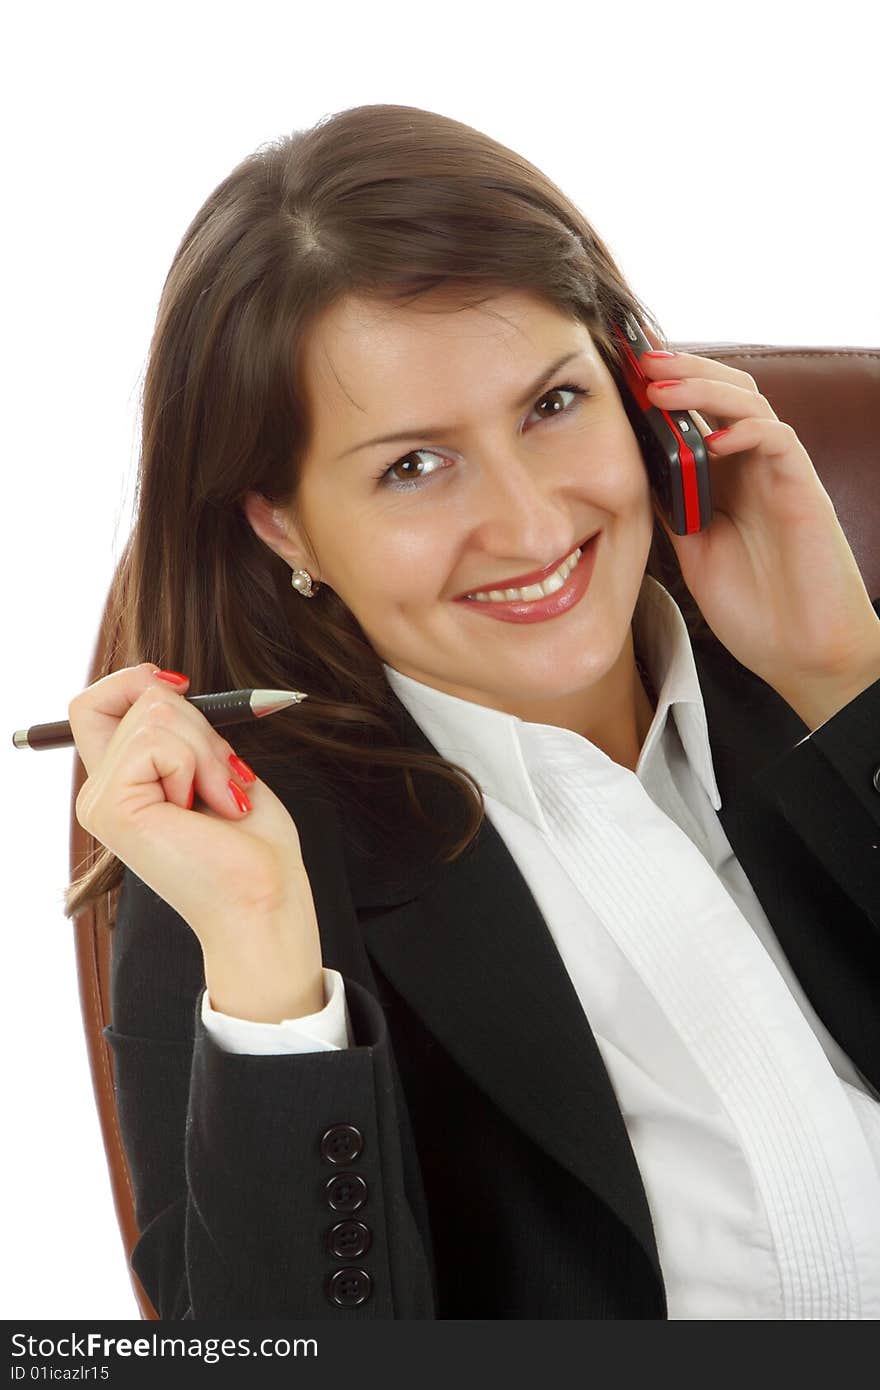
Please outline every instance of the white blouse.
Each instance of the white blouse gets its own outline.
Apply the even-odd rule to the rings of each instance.
[[[634,772],[624,768],[579,734],[492,710],[433,689],[385,666],[391,686],[439,753],[467,769],[482,787],[488,816],[524,875],[587,1015],[624,1118],[652,1213],[670,1319],[872,1319],[880,1317],[880,1099],[822,1023],[806,997],[723,831],[702,695],[687,627],[675,600],[651,575],[645,575],[632,621],[635,644],[658,692],[657,708]],[[324,968],[326,1008],[308,1017],[265,1025],[214,1012],[205,990],[201,1014],[208,1032],[227,1050],[251,1053],[299,1052],[348,1046],[351,1035],[341,975]]]

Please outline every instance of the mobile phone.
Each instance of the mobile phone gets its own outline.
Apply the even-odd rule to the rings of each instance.
[[[623,312],[619,321],[611,325],[623,348],[622,378],[617,377],[624,406],[642,450],[652,489],[667,522],[674,533],[684,535],[705,529],[712,517],[708,454],[699,429],[692,415],[682,410],[663,410],[651,402],[645,390],[649,380],[639,366],[639,358],[652,346],[632,314]]]

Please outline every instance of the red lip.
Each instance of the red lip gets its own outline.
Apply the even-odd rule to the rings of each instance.
[[[522,588],[532,584],[541,583],[555,571],[566,557],[578,548],[583,548],[598,532],[590,533],[562,556],[543,569],[515,577],[498,580],[486,585],[475,586],[454,597],[458,599],[465,598],[467,594],[478,592],[488,592],[493,589],[500,590],[511,588]]]

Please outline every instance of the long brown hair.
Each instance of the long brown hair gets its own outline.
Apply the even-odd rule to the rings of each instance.
[[[105,657],[93,679],[146,660],[190,675],[189,694],[250,687],[306,689],[311,698],[258,724],[236,726],[234,747],[263,774],[297,760],[314,770],[343,806],[355,796],[364,810],[379,804],[367,789],[383,776],[402,784],[415,817],[423,816],[413,780],[418,775],[440,776],[454,788],[462,824],[438,826],[444,863],[458,856],[475,837],[485,811],[479,787],[465,770],[442,758],[402,746],[394,718],[395,704],[381,661],[346,604],[325,585],[308,601],[291,588],[289,566],[257,537],[242,509],[243,497],[254,489],[278,507],[295,507],[300,465],[309,444],[309,417],[299,358],[310,324],[337,299],[355,292],[401,306],[442,285],[460,289],[462,306],[480,304],[505,288],[535,291],[560,311],[584,322],[618,384],[619,354],[609,321],[625,308],[665,342],[659,323],[628,287],[611,256],[586,219],[549,178],[519,154],[463,123],[416,107],[382,104],[349,108],[267,144],[243,160],[209,196],[182,237],[163,287],[144,382],[135,521],[108,593]],[[677,600],[693,637],[706,625],[681,579],[674,551],[657,519],[646,568]],[[97,843],[97,855],[65,891],[66,917],[119,886],[125,865]]]

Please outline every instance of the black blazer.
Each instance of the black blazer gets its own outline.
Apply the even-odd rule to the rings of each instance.
[[[200,944],[183,919],[127,870],[113,939],[111,1028],[120,1127],[132,1177],[140,1235],[131,1262],[162,1318],[298,1318],[663,1319],[668,1312],[647,1197],[616,1097],[580,1002],[530,890],[490,820],[465,855],[445,867],[387,838],[363,853],[330,799],[292,773],[271,783],[295,819],[315,900],[325,963],[344,977],[354,1037],[351,1049],[275,1057],[227,1054],[208,1036],[199,1016],[204,977]],[[710,637],[694,644],[726,834],[811,1002],[836,1040],[876,1088],[880,1080],[880,680],[807,738],[807,728],[789,706]],[[406,740],[433,748],[398,700]]]

